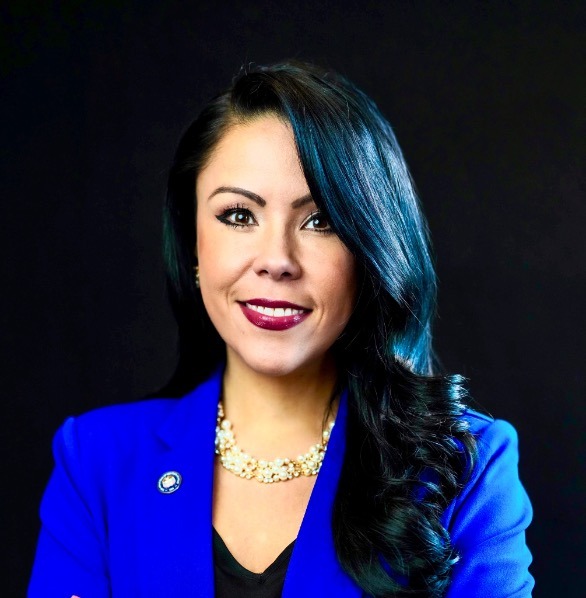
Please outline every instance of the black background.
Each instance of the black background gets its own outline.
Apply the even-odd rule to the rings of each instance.
[[[2,544],[9,569],[2,582],[2,595],[23,595],[38,530],[37,507],[51,468],[50,439],[65,416],[102,405],[133,400],[161,386],[171,374],[175,358],[175,327],[165,300],[161,252],[161,207],[167,168],[179,135],[207,98],[226,85],[244,62],[266,63],[289,57],[315,61],[345,73],[375,99],[394,127],[418,186],[434,238],[440,282],[437,348],[447,370],[468,375],[476,405],[515,424],[520,436],[521,474],[536,511],[527,539],[534,554],[535,596],[583,596],[580,571],[585,559],[584,403],[585,210],[584,178],[586,82],[583,38],[586,28],[584,2],[250,2],[142,2],[11,2],[0,7],[1,96],[0,125],[2,140],[0,222],[2,262],[0,306],[2,389]]]

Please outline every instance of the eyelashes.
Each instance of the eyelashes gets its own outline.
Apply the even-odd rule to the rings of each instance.
[[[237,204],[224,210],[215,218],[220,222],[232,228],[246,229],[255,226],[259,226],[252,211],[241,204]],[[326,215],[321,210],[317,210],[308,215],[301,228],[322,234],[330,234],[334,232],[331,227]]]
[[[324,234],[332,233],[333,231],[331,227],[327,218],[323,212],[317,210],[312,212],[306,221],[305,220],[304,226],[310,230]],[[316,227],[316,222],[319,223],[318,226],[325,226],[325,228]],[[308,227],[309,223],[313,225],[312,227]]]
[[[241,204],[236,205],[228,208],[216,217],[219,221],[233,228],[244,228],[249,226],[253,226],[257,224],[251,211]]]

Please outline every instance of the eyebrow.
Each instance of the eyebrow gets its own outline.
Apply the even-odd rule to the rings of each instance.
[[[232,193],[241,195],[253,201],[261,207],[266,206],[266,200],[257,194],[248,190],[239,187],[221,186],[213,191],[208,198],[208,201],[216,195],[223,193]],[[295,200],[291,203],[291,207],[296,209],[314,201],[310,193]]]

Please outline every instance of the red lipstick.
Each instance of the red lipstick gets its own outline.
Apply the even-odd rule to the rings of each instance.
[[[299,324],[307,318],[311,312],[311,310],[287,301],[275,300],[260,298],[255,298],[239,303],[245,317],[255,326],[268,330],[280,331],[289,329]]]

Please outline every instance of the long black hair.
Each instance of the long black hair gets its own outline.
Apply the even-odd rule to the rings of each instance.
[[[304,174],[316,205],[324,212],[335,232],[356,258],[360,284],[356,308],[345,330],[334,346],[341,383],[350,391],[346,455],[336,497],[332,523],[338,557],[344,569],[372,596],[442,596],[449,584],[451,569],[458,557],[441,522],[441,513],[459,491],[473,465],[476,445],[462,416],[466,394],[461,377],[434,374],[431,331],[436,299],[436,282],[426,224],[402,153],[391,128],[372,100],[341,76],[304,63],[286,62],[268,67],[249,67],[237,77],[229,89],[211,100],[181,138],[170,172],[164,215],[164,249],[170,299],[179,329],[179,359],[177,369],[164,394],[179,396],[207,377],[225,355],[225,347],[208,317],[193,279],[196,239],[195,180],[228,127],[268,114],[278,115],[291,125]]]

